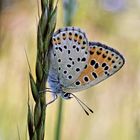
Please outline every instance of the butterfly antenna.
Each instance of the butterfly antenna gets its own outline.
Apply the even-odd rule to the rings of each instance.
[[[88,107],[85,103],[78,98],[78,97],[71,93],[79,103],[81,105],[82,104],[92,113],[94,113],[92,109]],[[82,108],[83,108],[83,107],[82,106]]]
[[[89,117],[89,114],[87,110],[86,110],[78,99],[79,98],[77,98],[74,96],[77,101],[84,111]]]

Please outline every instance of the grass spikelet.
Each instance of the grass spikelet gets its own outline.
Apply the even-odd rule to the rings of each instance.
[[[53,5],[54,1],[50,0],[41,0],[41,14],[38,25],[37,38],[37,48],[36,67],[36,82],[34,79],[31,72],[29,72],[30,83],[32,95],[35,102],[35,105],[33,111],[35,113],[32,113],[31,108],[29,102],[28,105],[28,125],[29,139],[32,140],[44,140],[45,128],[46,106],[45,108],[46,103],[45,94],[42,95],[41,96],[39,91],[43,91],[46,87],[46,82],[48,74],[48,68],[49,64],[48,59],[48,54],[49,46],[51,46],[51,40],[55,27],[56,23],[56,19],[57,7],[53,8]]]

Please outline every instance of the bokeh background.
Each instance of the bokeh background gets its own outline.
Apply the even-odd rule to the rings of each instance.
[[[65,101],[64,102],[62,121],[61,139],[64,140],[121,140],[140,140],[140,0],[133,0],[135,1],[128,0],[77,0],[75,13],[73,19],[73,25],[82,28],[87,34],[89,40],[99,41],[119,50],[124,56],[126,60],[124,67],[117,73],[113,76],[99,84],[89,89],[82,92],[76,93],[77,96],[94,110],[94,114],[87,116],[75,100]],[[32,71],[32,73],[35,73],[36,48],[36,39],[38,19],[38,7],[37,0],[24,0],[20,1],[16,0],[1,0],[0,3],[0,77],[0,140],[7,140],[11,139],[15,140],[20,138],[22,140],[27,139],[27,110],[28,88],[28,67],[25,55],[24,48],[26,48],[28,55]],[[58,100],[47,108],[46,113],[46,129],[45,140],[53,140],[56,123]],[[64,26],[63,17],[63,10],[62,1],[60,0],[58,6],[57,26],[56,29]],[[30,103],[33,105],[32,97],[30,95]]]

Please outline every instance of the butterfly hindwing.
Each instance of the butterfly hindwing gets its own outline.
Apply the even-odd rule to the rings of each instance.
[[[55,59],[58,69],[58,75],[60,82],[60,83],[63,87],[67,87],[77,79],[83,70],[86,65],[89,56],[88,47],[88,41],[84,32],[82,32],[79,28],[73,27],[67,27],[57,31],[53,36],[53,50]]]
[[[93,86],[102,81],[106,79],[115,73],[122,67],[124,63],[124,59],[122,55],[117,51],[112,48],[109,47],[105,45],[98,42],[89,42],[89,50],[88,48],[89,54],[89,58],[87,64],[85,68],[81,73],[77,79],[68,87],[63,89],[64,91],[69,92],[74,92],[89,88],[89,87]]]

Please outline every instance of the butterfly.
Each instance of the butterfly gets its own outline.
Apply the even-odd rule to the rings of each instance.
[[[84,103],[76,97],[73,93],[79,91],[84,90],[97,84],[106,79],[118,71],[124,64],[125,60],[123,56],[116,50],[101,43],[97,42],[90,42],[87,38],[85,32],[83,32],[80,28],[74,27],[67,27],[60,29],[55,32],[52,38],[52,44],[54,44],[50,47],[49,54],[49,61],[50,65],[49,67],[48,82],[52,92],[54,99],[47,104],[49,104],[56,100],[58,95],[59,96],[60,96],[64,99],[70,99],[74,96],[80,104]]]

